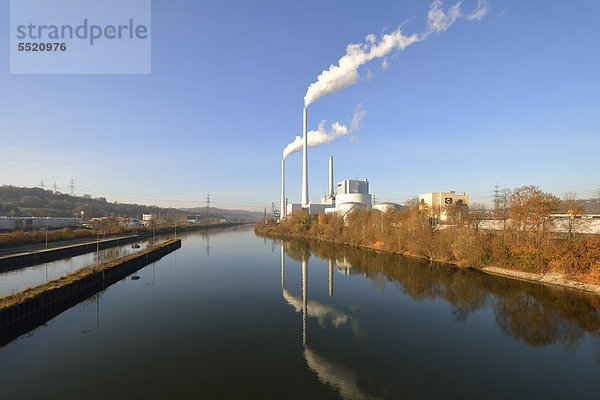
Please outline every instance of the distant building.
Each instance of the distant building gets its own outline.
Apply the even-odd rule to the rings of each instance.
[[[142,214],[142,221],[151,221],[153,218],[152,214]]]
[[[326,195],[322,198],[320,203],[313,203],[308,200],[308,204],[288,203],[284,195],[284,184],[282,183],[282,207],[285,207],[285,212],[282,216],[288,215],[295,211],[304,209],[311,215],[317,215],[323,213],[338,213],[343,216],[347,215],[350,211],[361,208],[371,209],[372,200],[369,191],[369,182],[366,180],[348,180],[340,181],[334,188],[333,167],[333,157],[329,157],[328,191]],[[282,182],[284,175],[284,167],[282,167]]]
[[[345,180],[337,183],[336,187],[335,204],[335,208],[328,208],[325,212],[336,212],[342,215],[344,215],[356,209],[371,209],[372,201],[371,193],[369,195],[369,182],[366,180]]]
[[[286,215],[290,214],[294,211],[304,209],[312,215],[317,215],[323,213],[337,213],[344,215],[353,210],[361,208],[371,209],[372,200],[369,191],[369,182],[366,180],[346,180],[338,182],[336,186],[336,190],[334,194],[329,194],[322,198],[320,203],[310,203],[304,208],[301,204],[293,203],[287,203]]]
[[[82,218],[70,218],[48,217],[0,217],[0,231],[9,231],[18,230],[29,231],[43,229],[47,228],[51,229],[55,229],[67,227],[74,228],[78,228],[82,226]]]
[[[384,213],[388,211],[398,211],[402,209],[403,208],[400,204],[388,202],[382,202],[384,203],[381,203],[373,204],[371,209],[380,211]]]
[[[456,194],[454,190],[448,192],[427,193],[419,195],[419,207],[422,208],[428,207],[432,216],[443,220],[447,220],[447,214],[446,209],[449,207],[469,207],[469,196],[464,192],[461,194]]]

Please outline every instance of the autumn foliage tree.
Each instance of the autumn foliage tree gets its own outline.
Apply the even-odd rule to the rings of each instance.
[[[554,195],[542,191],[536,186],[523,186],[512,191],[504,190],[492,213],[481,206],[472,205],[471,209],[449,208],[444,210],[449,218],[445,222],[440,220],[432,209],[414,200],[407,202],[401,210],[383,213],[375,210],[360,209],[343,216],[334,213],[311,216],[304,210],[296,211],[279,223],[266,224],[259,221],[255,228],[258,233],[322,239],[328,241],[368,247],[432,260],[449,262],[466,267],[477,267],[485,264],[506,268],[540,273],[557,272],[585,281],[600,283],[600,240],[596,237],[573,237],[571,241],[563,239],[563,234],[553,227],[553,214],[572,210],[573,215],[579,212],[578,204],[573,197],[562,202]],[[503,222],[498,227],[502,232],[492,232],[481,228],[480,223],[493,217]]]
[[[538,239],[542,239],[552,226],[552,219],[549,217],[558,210],[560,201],[555,195],[541,191],[538,186],[531,185],[518,188],[513,191],[510,198],[510,207],[509,216],[514,228],[519,232],[530,232]]]

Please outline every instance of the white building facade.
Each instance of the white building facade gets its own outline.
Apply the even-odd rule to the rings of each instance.
[[[443,192],[427,193],[419,195],[419,207],[422,208],[428,207],[434,217],[439,213],[439,220],[446,220],[447,218],[446,208],[454,206],[457,207],[469,207],[469,196],[464,192],[458,194],[454,191],[449,191],[447,192]]]

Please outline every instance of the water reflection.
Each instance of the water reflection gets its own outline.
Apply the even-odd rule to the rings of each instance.
[[[99,292],[94,295],[96,306],[96,328],[94,329],[88,329],[81,332],[83,333],[98,332],[100,329],[100,292]],[[87,300],[83,302],[83,303],[87,302]]]
[[[209,231],[200,231],[201,233],[202,239],[204,243],[205,241],[206,256],[209,257],[210,255],[210,240],[211,232]]]
[[[325,328],[328,323],[337,328],[348,323],[351,319],[351,315],[338,310],[332,306],[316,300],[308,300],[308,267],[309,253],[300,251],[292,254],[301,257],[302,289],[302,297],[296,296],[289,291],[285,289],[285,261],[286,243],[281,240],[281,271],[282,293],[284,300],[297,312],[302,313],[302,336],[303,356],[309,369],[316,374],[319,380],[337,390],[342,398],[353,399],[374,399],[379,398],[370,394],[359,386],[359,374],[353,369],[341,363],[327,357],[308,345],[307,324],[307,317],[316,318],[321,327]],[[333,296],[333,262],[331,258],[328,263],[329,291],[329,297]]]
[[[305,346],[303,355],[309,368],[316,373],[320,381],[337,389],[341,397],[347,399],[377,399],[378,397],[370,394],[358,386],[359,377],[356,371],[342,364],[331,360],[320,354],[307,346]]]
[[[497,324],[503,334],[519,340],[531,346],[547,346],[560,343],[566,351],[574,351],[587,333],[595,337],[600,336],[600,297],[590,294],[563,288],[519,281],[485,274],[474,270],[460,269],[433,263],[426,263],[395,255],[377,253],[356,248],[309,240],[293,240],[284,244],[286,253],[294,260],[307,260],[310,254],[329,261],[330,296],[333,292],[332,264],[336,264],[338,271],[351,275],[360,274],[371,280],[377,288],[384,292],[390,284],[415,300],[432,299],[444,299],[451,307],[451,312],[456,322],[465,322],[471,314],[485,307],[491,307]],[[297,309],[298,299],[284,292],[284,298]],[[333,312],[321,305],[322,315]],[[345,317],[333,317],[332,321],[343,321]]]
[[[109,382],[96,397],[139,398],[197,397],[204,398],[351,398],[430,399],[591,398],[600,388],[598,316],[595,298],[575,292],[529,284],[351,248],[297,241],[263,243],[250,228],[211,233],[209,259],[200,232],[185,233],[182,249],[156,263],[155,286],[150,286],[154,265],[140,271],[141,280],[126,279],[102,292],[98,302],[92,297],[85,306],[70,303],[35,323],[44,325],[36,333],[0,348],[0,385],[3,398],[74,398],[100,382]],[[10,332],[0,331],[0,345]],[[26,325],[14,336],[33,329]],[[98,333],[80,333],[98,328]]]

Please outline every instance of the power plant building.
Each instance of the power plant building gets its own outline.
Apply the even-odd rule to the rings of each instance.
[[[281,201],[280,205],[281,209],[280,218],[283,218],[288,215],[297,210],[304,209],[308,211],[310,215],[316,215],[326,212],[328,213],[337,212],[345,216],[349,212],[358,208],[362,208],[371,209],[372,200],[369,191],[369,184],[367,180],[346,180],[339,182],[335,188],[333,185],[333,157],[329,157],[329,185],[327,194],[321,200],[321,204],[313,203],[309,200],[308,181],[308,147],[307,124],[307,110],[305,106],[303,110],[302,167],[302,176],[301,203],[288,203],[285,193],[285,159],[282,160],[282,168]]]
[[[333,157],[329,157],[328,193],[322,198],[320,203],[313,203],[309,201],[306,205],[299,203],[288,203],[286,199],[282,197],[282,206],[285,206],[285,213],[282,217],[286,216],[297,210],[305,209],[311,215],[317,215],[323,213],[339,213],[344,216],[349,212],[356,209],[361,208],[371,209],[372,199],[369,193],[369,184],[368,180],[344,180],[339,182],[334,187],[333,172]],[[284,168],[282,163],[282,195],[284,192]]]
[[[345,180],[337,183],[336,188],[335,203],[335,207],[326,209],[325,212],[336,212],[342,215],[346,215],[350,212],[356,209],[371,209],[372,201],[371,195],[369,193],[369,182],[366,180]]]
[[[403,208],[400,204],[389,202],[385,202],[381,203],[373,204],[372,207],[373,210],[376,210],[384,213],[390,211],[398,211],[402,209]]]
[[[454,190],[447,192],[427,193],[419,195],[419,208],[429,207],[431,211],[432,215],[439,213],[439,220],[446,220],[447,214],[446,216],[445,208],[451,206],[468,207],[469,203],[469,196],[464,192],[461,194],[456,194]]]

